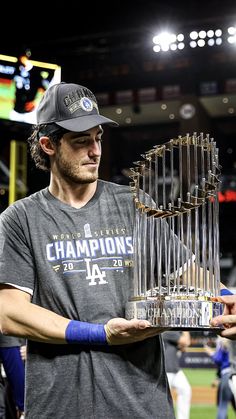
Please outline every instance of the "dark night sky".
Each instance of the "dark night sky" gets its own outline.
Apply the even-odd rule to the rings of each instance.
[[[7,32],[2,24],[0,29],[1,45],[1,52],[10,55],[18,55],[26,48],[32,49],[35,59],[40,59],[43,54],[48,58],[50,57],[56,61],[66,59],[70,54],[70,44],[68,40],[81,39],[81,37],[91,37],[116,31],[120,32],[141,29],[152,32],[170,23],[174,25],[186,25],[204,21],[214,21],[223,17],[229,17],[236,16],[236,7],[235,0],[211,0],[203,1],[195,0],[181,1],[171,0],[167,1],[151,0],[132,0],[126,1],[118,0],[110,2],[106,1],[95,2],[70,2],[67,9],[65,3],[56,6],[56,9],[48,9],[39,5],[38,10],[32,13],[32,2],[27,8],[27,4],[14,7],[16,22],[14,26],[9,24]],[[60,47],[67,42],[67,53],[62,56]],[[7,7],[5,3],[2,8],[2,17]],[[9,7],[5,14],[9,19]]]

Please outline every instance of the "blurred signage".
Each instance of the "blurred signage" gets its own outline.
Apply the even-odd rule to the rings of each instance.
[[[220,190],[218,194],[218,198],[220,203],[227,202],[236,202],[236,178],[235,174],[231,174],[233,175],[223,175],[222,178],[221,186]]]
[[[214,95],[218,93],[218,83],[215,81],[206,81],[208,82],[204,82],[200,83],[200,94],[203,95]]]
[[[180,85],[167,85],[163,87],[162,92],[162,99],[175,99],[180,97],[181,93]]]
[[[236,79],[234,78],[232,79],[230,79],[226,80],[225,87],[225,92],[228,93],[236,93]]]
[[[198,348],[190,347],[186,352],[182,352],[181,355],[180,360],[180,364],[182,368],[216,368],[215,364],[210,357],[205,351],[204,348]]]
[[[116,97],[116,104],[128,104],[133,103],[134,97],[133,91],[131,90],[125,90],[121,91],[117,91],[115,95]]]
[[[156,88],[152,87],[148,87],[150,88],[142,88],[138,90],[138,94],[139,102],[147,103],[148,102],[154,102],[156,99]]]

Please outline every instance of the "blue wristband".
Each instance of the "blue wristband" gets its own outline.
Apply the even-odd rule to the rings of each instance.
[[[234,295],[230,290],[226,288],[222,288],[220,291],[220,295],[222,296],[229,295]]]
[[[78,321],[74,320],[71,320],[68,325],[65,332],[65,338],[67,343],[74,344],[72,343],[78,344],[101,345],[107,345],[106,332],[103,324],[96,324],[85,322]]]

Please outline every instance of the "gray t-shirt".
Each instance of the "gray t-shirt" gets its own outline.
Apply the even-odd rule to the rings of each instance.
[[[24,345],[25,341],[24,339],[16,338],[18,337],[8,336],[4,335],[0,333],[0,348],[13,347],[19,347],[23,345]]]
[[[96,194],[83,208],[77,209],[63,203],[51,195],[47,188],[21,200],[17,201],[2,213],[0,219],[0,282],[14,284],[33,292],[32,302],[68,318],[95,323],[106,323],[110,318],[124,317],[126,304],[129,294],[133,251],[132,238],[133,202],[129,187],[99,180]],[[48,419],[52,417],[76,419],[119,419],[123,418],[150,419],[174,418],[173,407],[164,369],[163,346],[161,337],[154,337],[139,343],[119,346],[56,345],[29,341],[26,368],[26,419]]]

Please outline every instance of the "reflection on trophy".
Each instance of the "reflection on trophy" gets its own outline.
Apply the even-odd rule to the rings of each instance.
[[[223,304],[211,300],[220,294],[219,239],[219,211],[218,194],[220,169],[218,159],[218,151],[214,140],[202,134],[193,134],[171,140],[161,145],[154,146],[151,150],[147,151],[140,161],[134,162],[134,166],[131,170],[131,180],[130,184],[134,199],[135,212],[134,233],[134,271],[132,289],[132,293],[126,307],[126,318],[147,319],[154,326],[173,329],[208,329],[211,318],[222,313]]]

